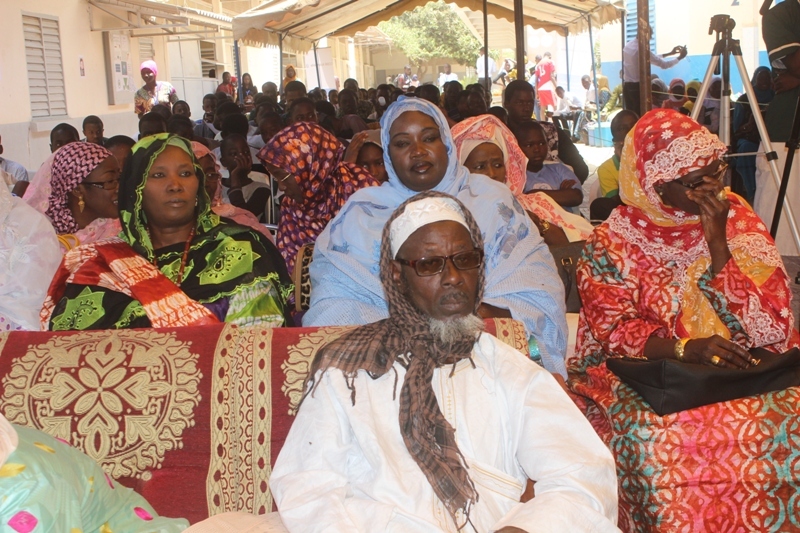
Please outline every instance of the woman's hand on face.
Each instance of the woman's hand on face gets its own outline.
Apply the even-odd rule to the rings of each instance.
[[[687,192],[687,197],[698,205],[700,209],[700,217],[706,241],[711,249],[716,245],[727,244],[726,228],[728,215],[731,203],[726,199],[719,200],[718,196],[723,189],[722,184],[712,177],[706,176],[702,185]]]
[[[346,150],[343,160],[350,163],[356,163],[359,154],[361,149],[364,145],[368,136],[365,130],[354,135]]]
[[[232,187],[241,187],[245,185],[244,181],[247,177],[252,168],[252,160],[250,154],[239,153],[234,160],[235,164],[234,168],[230,170],[230,179]]]
[[[722,368],[732,368],[745,369],[749,368],[754,364],[752,356],[742,347],[718,335],[715,335],[711,337],[691,340],[686,343],[684,351],[684,357],[687,362],[715,366]],[[712,360],[715,356],[719,358],[719,362],[715,365]]]

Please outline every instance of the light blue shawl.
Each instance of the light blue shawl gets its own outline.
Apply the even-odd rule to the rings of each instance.
[[[567,334],[563,285],[557,273],[551,254],[525,212],[507,187],[482,175],[471,174],[459,162],[455,146],[446,120],[439,109],[423,99],[402,97],[388,108],[381,120],[381,138],[389,181],[378,187],[364,188],[354,193],[317,239],[310,271],[312,291],[310,308],[303,318],[303,326],[349,325],[370,323],[388,317],[388,310],[379,276],[380,241],[384,225],[397,207],[416,193],[403,185],[393,168],[388,149],[391,124],[405,111],[419,111],[432,117],[439,126],[449,159],[446,175],[434,190],[456,196],[471,211],[483,233],[486,259],[486,285],[483,302],[510,310],[513,317],[523,322],[529,334],[536,338],[545,368],[566,377],[565,358]]]

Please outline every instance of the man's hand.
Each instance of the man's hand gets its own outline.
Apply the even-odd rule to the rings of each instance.
[[[561,190],[571,189],[578,185],[578,182],[574,181],[576,180],[566,180],[562,182],[559,188]]]
[[[232,187],[241,187],[245,185],[244,181],[248,176],[252,168],[252,159],[249,153],[243,153],[237,155],[234,160],[235,164],[234,168],[230,170],[230,179]]]
[[[356,163],[357,158],[360,151],[368,137],[368,133],[365,130],[354,135],[346,150],[343,160],[345,162]]]

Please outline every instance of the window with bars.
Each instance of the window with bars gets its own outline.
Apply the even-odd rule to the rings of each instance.
[[[155,58],[155,51],[152,37],[138,37],[139,53],[139,61],[142,62],[146,60],[153,59]]]
[[[211,70],[215,70],[215,77],[221,77],[221,70],[219,70],[222,66],[217,63],[216,46],[213,41],[204,41],[202,40],[199,42],[200,46],[202,77],[210,77],[209,75]]]
[[[66,95],[60,42],[59,24],[58,19],[52,17],[23,14],[23,28],[32,117],[67,116]]]
[[[625,23],[626,43],[636,38],[638,30],[638,13],[637,0],[627,0],[626,5],[626,19]],[[650,50],[656,52],[656,28],[655,13],[656,9],[655,0],[649,0],[649,22],[652,32],[650,42]]]

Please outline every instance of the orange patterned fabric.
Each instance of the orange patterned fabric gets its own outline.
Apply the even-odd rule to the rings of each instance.
[[[112,478],[144,495],[160,516],[181,517],[195,523],[219,512],[238,511],[259,514],[275,510],[267,481],[297,411],[309,367],[319,348],[352,328],[343,327],[317,328],[243,328],[219,324],[209,326],[161,329],[72,332],[16,332],[0,335],[0,412],[13,423],[36,428],[65,441],[94,458]],[[518,349],[528,346],[522,324],[509,319],[486,320],[486,331]]]

